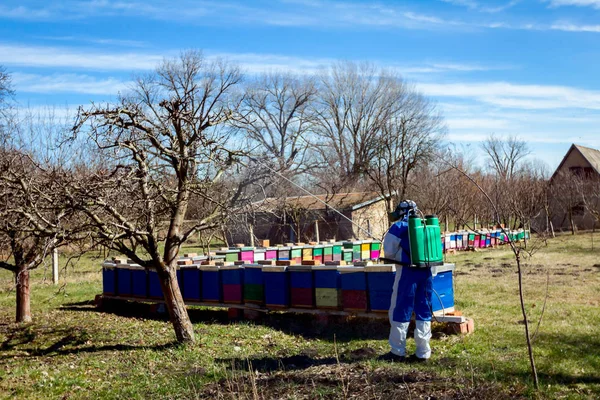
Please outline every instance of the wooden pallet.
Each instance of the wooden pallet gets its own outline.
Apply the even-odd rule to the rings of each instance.
[[[300,308],[270,309],[260,305],[247,303],[241,304],[219,303],[206,302],[186,301],[186,305],[220,308],[246,310],[265,313],[272,312],[305,313],[305,314],[322,315],[351,316],[376,319],[388,319],[388,314],[380,312],[355,312],[342,310],[326,309]],[[443,323],[461,324],[467,322],[468,319],[461,315],[456,315],[461,313],[455,311],[453,307],[434,312],[432,321]],[[163,304],[162,299],[154,299],[105,295],[97,295],[95,300],[96,306],[101,307],[103,300],[140,302],[152,304]]]

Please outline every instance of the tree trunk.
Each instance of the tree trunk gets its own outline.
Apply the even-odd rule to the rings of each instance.
[[[575,226],[573,218],[572,211],[570,211],[569,214],[570,225],[571,229],[572,235],[575,235]]]
[[[30,305],[30,273],[26,265],[21,265],[15,274],[16,294],[16,323],[31,322],[32,320]]]
[[[187,343],[193,343],[195,339],[193,327],[188,314],[177,279],[175,266],[168,266],[165,268],[158,267],[157,271],[164,297],[166,307],[169,313],[171,323],[172,323],[178,342]]]

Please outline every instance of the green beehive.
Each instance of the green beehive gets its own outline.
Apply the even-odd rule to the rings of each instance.
[[[353,251],[350,249],[344,249],[343,252],[343,261],[345,261],[351,263],[353,260]]]
[[[332,255],[333,253],[333,246],[325,246],[323,249],[323,255]]]
[[[295,258],[302,257],[302,248],[300,247],[292,247],[290,255],[291,258]]]
[[[342,254],[342,245],[338,244],[335,244],[333,247],[333,254]]]

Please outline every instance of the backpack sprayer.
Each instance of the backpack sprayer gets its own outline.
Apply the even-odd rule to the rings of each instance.
[[[391,220],[398,220],[408,216],[408,231],[409,243],[407,248],[402,249],[410,258],[412,267],[428,267],[443,265],[443,254],[440,240],[441,234],[438,218],[434,215],[430,215],[424,216],[417,207],[415,202],[410,200],[404,200],[397,206],[396,210],[389,215]],[[398,260],[382,259],[388,262],[398,263]]]

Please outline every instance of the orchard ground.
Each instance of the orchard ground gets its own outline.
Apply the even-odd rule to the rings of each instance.
[[[544,243],[535,239],[528,245],[538,250],[524,261],[525,298],[534,341],[534,351],[542,389],[535,393],[530,376],[522,317],[519,305],[516,268],[512,254],[507,247],[449,255],[447,261],[456,263],[455,294],[457,308],[475,320],[475,333],[467,336],[445,335],[440,324],[434,324],[433,353],[431,362],[426,364],[396,364],[377,360],[378,356],[387,352],[388,323],[383,320],[336,319],[325,325],[311,316],[275,313],[255,322],[229,320],[225,310],[192,307],[189,311],[195,327],[197,344],[189,346],[177,346],[171,326],[165,316],[152,313],[148,305],[133,304],[99,311],[94,308],[94,297],[101,292],[101,259],[88,255],[61,271],[61,285],[53,287],[48,266],[32,273],[32,309],[34,322],[26,325],[14,325],[14,291],[11,274],[0,270],[0,398],[311,398],[457,398],[600,398],[600,234],[581,233],[577,235],[561,235]],[[409,340],[409,351],[414,353],[414,342]]]

